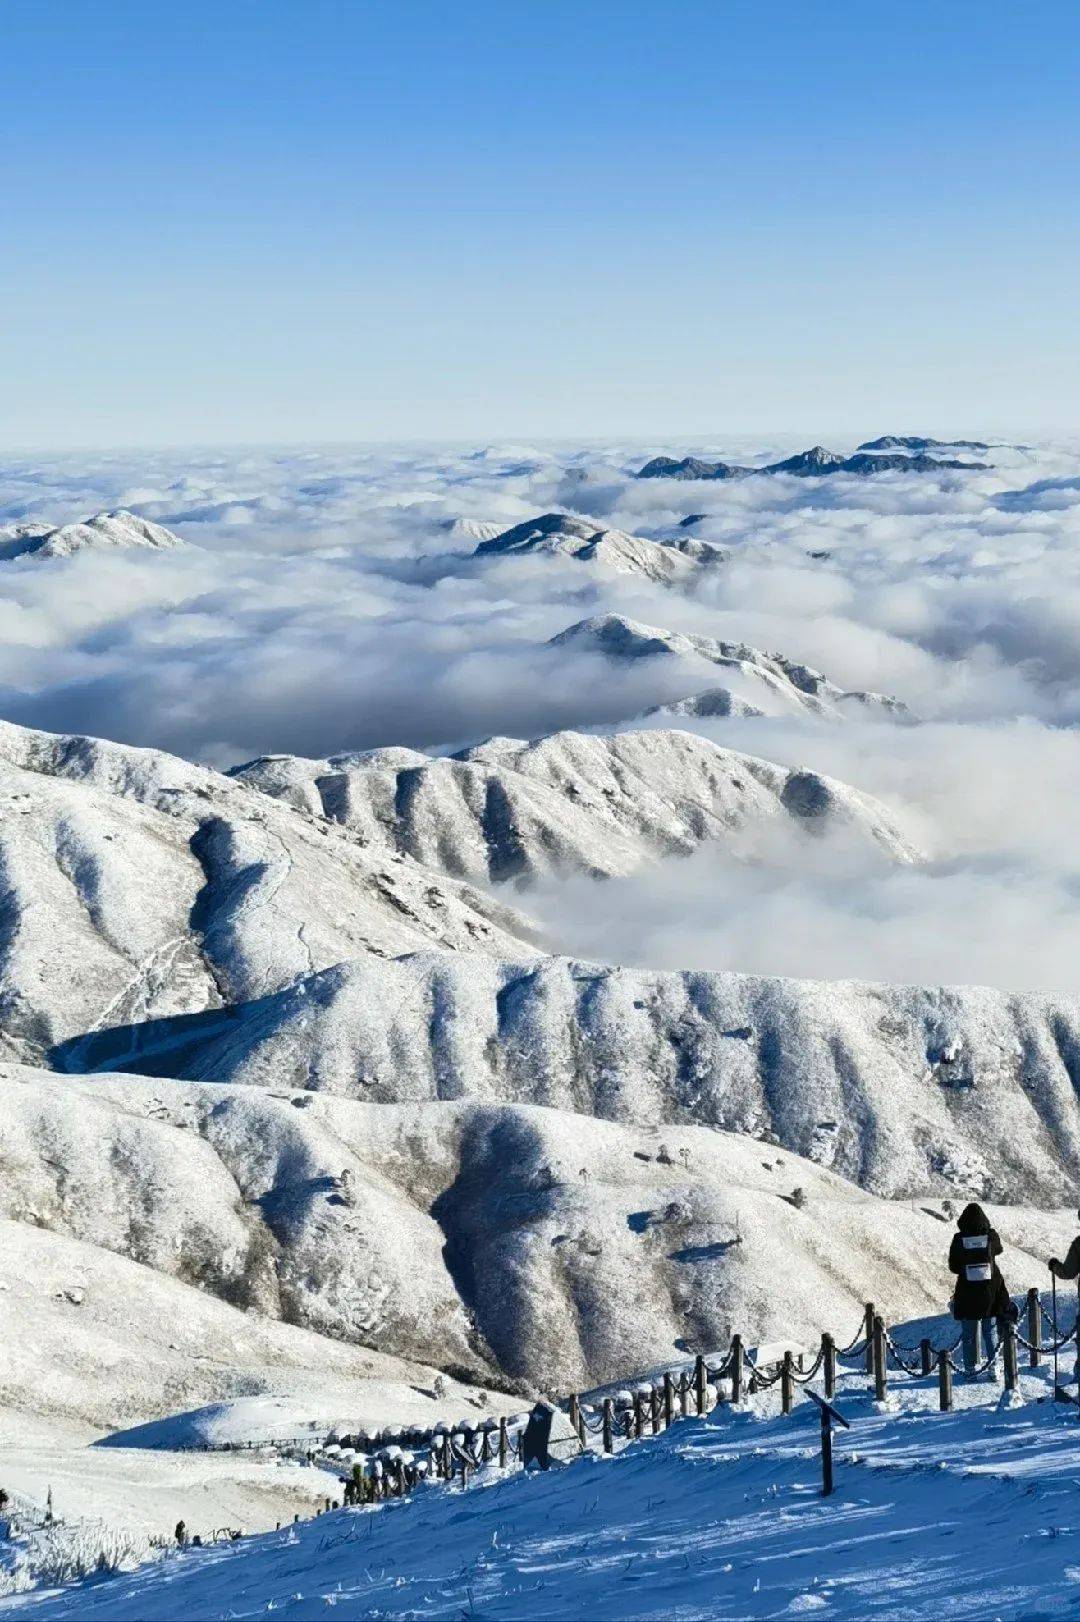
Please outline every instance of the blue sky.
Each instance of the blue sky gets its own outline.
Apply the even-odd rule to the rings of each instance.
[[[1068,3],[804,4],[459,3],[202,0],[6,0],[0,14],[0,371],[0,443],[6,447],[424,437],[649,436],[660,440],[788,430],[816,436],[889,430],[1068,430],[1076,426],[1080,325],[1077,309],[1080,8]]]

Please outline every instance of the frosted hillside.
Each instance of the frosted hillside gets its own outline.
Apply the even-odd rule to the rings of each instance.
[[[57,737],[0,723],[0,1032],[8,1055],[34,1060],[56,1042],[90,1029],[177,1012],[196,1011],[287,985],[299,975],[360,953],[394,955],[423,944],[519,951],[526,928],[486,897],[423,869],[401,854],[365,851],[348,833],[174,757],[85,738]]]
[[[221,1012],[103,1030],[56,1053],[57,1064],[73,1069],[117,1069],[270,1087],[282,1083],[381,1103],[461,1098],[538,1103],[618,1121],[699,1123],[751,1135],[765,1135],[880,1194],[964,1193],[1023,1203],[1070,1203],[1080,1175],[1080,1121],[1075,1082],[1080,1044],[1080,1006],[1075,999],[1036,994],[1013,996],[978,987],[927,988],[783,980],[718,973],[649,973],[560,958],[516,962],[458,953],[344,963],[260,1000]]]
[[[229,1546],[187,1552],[136,1572],[30,1601],[10,1599],[4,1612],[43,1618],[152,1622],[279,1616],[305,1622],[328,1615],[457,1619],[463,1617],[726,1618],[746,1622],[801,1615],[914,1622],[1013,1617],[1046,1619],[1071,1614],[1080,1575],[1072,1539],[1080,1431],[1070,1413],[1046,1401],[1046,1378],[1023,1379],[1024,1406],[1005,1407],[992,1387],[957,1388],[957,1412],[940,1415],[929,1382],[913,1382],[876,1413],[861,1379],[842,1380],[837,1402],[852,1426],[836,1436],[836,1494],[821,1498],[817,1409],[804,1398],[787,1418],[766,1397],[737,1413],[723,1408],[708,1420],[688,1419],[607,1459],[594,1454],[539,1476],[486,1470],[466,1489],[421,1488],[411,1501],[346,1512]]]
[[[768,829],[774,821],[810,836],[841,831],[897,860],[914,860],[916,854],[884,807],[845,785],[725,749],[690,733],[657,730],[605,737],[567,732],[532,742],[496,738],[446,759],[393,750],[339,764],[274,757],[249,763],[232,774],[241,781],[347,827],[369,847],[384,846],[451,875],[475,882],[521,881],[572,871],[607,877],[628,873],[648,859],[689,854],[706,840],[736,841]]]
[[[537,556],[561,556],[665,585],[687,584],[701,567],[712,567],[725,561],[727,555],[723,548],[688,536],[662,544],[570,514],[549,512],[479,542],[475,553],[476,557]]]
[[[874,692],[846,692],[818,671],[778,654],[768,654],[748,645],[664,629],[608,613],[572,625],[552,639],[552,646],[578,653],[586,651],[602,655],[616,667],[641,661],[678,662],[680,681],[685,684],[689,698],[709,682],[715,687],[717,666],[724,672],[724,686],[735,702],[759,713],[835,716],[849,706],[862,706],[885,713],[903,714],[905,706],[894,699]]]
[[[183,547],[186,543],[170,530],[126,510],[100,513],[86,520],[54,527],[25,524],[15,526],[7,533],[0,527],[0,561],[21,557],[32,557],[38,559],[63,558],[87,550],[106,552],[128,549],[167,551]]]

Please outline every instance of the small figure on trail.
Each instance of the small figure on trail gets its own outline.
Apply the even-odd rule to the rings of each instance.
[[[179,1547],[183,1547],[187,1541],[185,1521],[182,1519],[177,1522],[175,1529],[175,1541]]]
[[[1056,1279],[1067,1281],[1080,1279],[1080,1234],[1071,1243],[1064,1262],[1052,1257],[1048,1263],[1049,1270]],[[1080,1390],[1080,1341],[1077,1342],[1074,1370],[1074,1377]],[[1080,1310],[1080,1294],[1078,1294],[1078,1310]],[[1055,1328],[1055,1340],[1059,1337]]]
[[[995,1381],[998,1343],[1006,1319],[1015,1314],[996,1258],[1002,1253],[1002,1244],[981,1206],[971,1202],[961,1212],[949,1254],[949,1269],[957,1278],[952,1304],[953,1315],[962,1325],[965,1378],[974,1379],[978,1359],[979,1325],[985,1356],[990,1362],[988,1378]]]

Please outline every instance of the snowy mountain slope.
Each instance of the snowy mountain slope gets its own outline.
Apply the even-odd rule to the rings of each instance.
[[[599,565],[619,574],[636,575],[660,584],[686,583],[703,566],[712,566],[726,561],[727,551],[718,545],[688,537],[662,544],[609,527],[582,516],[551,512],[518,524],[491,538],[479,541],[474,556],[550,555],[568,557],[581,562]]]
[[[0,1150],[6,1170],[0,1214],[124,1256],[246,1309],[248,1324],[268,1316],[382,1353],[446,1367],[485,1386],[519,1378],[536,1387],[582,1388],[641,1370],[692,1345],[720,1346],[736,1328],[756,1341],[782,1333],[813,1338],[825,1327],[843,1335],[870,1297],[893,1319],[939,1309],[952,1287],[945,1267],[950,1229],[930,1211],[877,1199],[824,1169],[754,1139],[691,1127],[630,1127],[532,1107],[475,1102],[392,1105],[275,1090],[164,1082],[131,1076],[78,1079],[13,1068],[5,1077]],[[1002,1211],[1006,1275],[1016,1291],[1039,1279],[1046,1257],[1065,1244],[1073,1215]],[[190,1406],[189,1386],[169,1406]]]
[[[1074,1555],[1075,1479],[1080,1468],[1080,1430],[1065,1411],[1045,1401],[1046,1380],[1024,1378],[1025,1407],[999,1407],[994,1388],[958,1389],[956,1413],[934,1413],[935,1393],[926,1383],[905,1390],[884,1413],[875,1411],[861,1379],[842,1380],[838,1402],[852,1426],[835,1441],[837,1491],[821,1498],[817,1409],[805,1398],[786,1418],[766,1399],[739,1413],[723,1408],[708,1420],[682,1419],[661,1436],[630,1445],[608,1460],[593,1454],[544,1474],[484,1472],[468,1489],[423,1488],[410,1501],[350,1511],[222,1548],[197,1551],[100,1583],[40,1597],[27,1611],[35,1617],[151,1621],[279,1616],[298,1622],[338,1611],[348,1616],[435,1618],[724,1618],[745,1622],[800,1615],[916,1622],[1046,1619],[1072,1613],[1080,1570]]]
[[[902,862],[917,856],[883,806],[845,785],[722,748],[692,733],[659,730],[604,737],[565,731],[533,742],[496,738],[445,759],[404,751],[381,751],[336,771],[330,763],[274,759],[252,762],[233,773],[242,782],[321,813],[355,833],[367,847],[399,851],[431,867],[474,882],[525,881],[577,870],[604,877],[628,873],[650,858],[689,854],[705,841],[738,839],[777,821],[812,836],[843,828]]]
[[[735,700],[745,702],[764,714],[806,713],[835,716],[849,705],[904,715],[906,707],[896,699],[874,693],[844,691],[816,670],[776,654],[768,654],[749,646],[653,627],[613,613],[588,618],[571,626],[551,639],[551,646],[596,653],[617,662],[644,659],[678,659],[686,666],[688,697],[698,692],[705,681],[715,683],[715,666],[723,669],[725,685]]]
[[[800,477],[819,477],[842,473],[862,477],[878,475],[883,472],[924,473],[945,470],[985,471],[990,464],[923,454],[926,447],[939,445],[937,441],[900,440],[887,438],[869,446],[862,446],[852,455],[831,451],[820,445],[775,462],[760,466],[739,465],[720,461],[711,462],[690,456],[679,459],[663,456],[655,457],[638,470],[635,477],[639,479],[668,478],[680,480],[726,481],[754,476],[786,475]],[[916,454],[895,454],[897,446],[910,447]],[[869,450],[894,454],[864,454]]]
[[[1080,1174],[1080,1003],[1068,997],[1034,993],[1014,996],[979,987],[929,988],[785,980],[709,972],[653,973],[557,958],[513,962],[480,955],[422,953],[396,962],[366,957],[314,975],[290,988],[232,1010],[104,1030],[55,1054],[57,1064],[272,1086],[282,1082],[374,1101],[462,1098],[539,1103],[623,1122],[698,1122],[756,1136],[769,1131],[784,1145],[883,1195],[962,1192],[1024,1203],[1071,1203]]]
[[[0,529],[0,561],[21,557],[43,559],[67,557],[81,551],[112,551],[124,549],[171,550],[185,547],[188,543],[167,528],[142,518],[127,510],[119,509],[112,512],[100,513],[86,520],[53,528],[22,524],[6,535]]]
[[[233,1305],[200,1288],[94,1244],[20,1220],[0,1219],[0,1295],[5,1331],[0,1400],[0,1467],[46,1423],[56,1423],[61,1434],[87,1442],[90,1434],[147,1421],[206,1404],[278,1394],[287,1402],[286,1414],[356,1418],[362,1412],[373,1423],[427,1423],[468,1413],[475,1392],[445,1375],[447,1394],[442,1403],[431,1393],[436,1371],[422,1363],[344,1343]],[[484,1412],[505,1406],[500,1396],[489,1393]]]
[[[33,1060],[57,1041],[99,1025],[209,1007],[285,985],[295,977],[359,952],[395,954],[432,942],[450,949],[484,942],[505,953],[526,933],[507,910],[396,855],[368,854],[345,832],[175,757],[84,738],[65,738],[0,723],[0,1051]]]

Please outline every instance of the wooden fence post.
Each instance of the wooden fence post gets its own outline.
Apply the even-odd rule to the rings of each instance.
[[[661,1414],[660,1389],[652,1383],[649,1398],[649,1405],[650,1411],[649,1415],[652,1435],[657,1435],[661,1429],[660,1418]]]
[[[697,1414],[703,1417],[707,1412],[707,1370],[704,1356],[699,1354],[696,1359],[694,1378]]]
[[[491,1428],[485,1425],[481,1433],[481,1457],[482,1463],[486,1463],[490,1462],[491,1456]]]
[[[793,1357],[790,1349],[784,1352],[781,1368],[781,1389],[782,1411],[785,1415],[791,1412],[793,1400]]]
[[[663,1410],[665,1427],[670,1427],[674,1419],[674,1388],[671,1373],[666,1371],[663,1376]]]
[[[824,1373],[824,1393],[826,1398],[831,1401],[835,1395],[836,1375],[836,1358],[835,1341],[831,1334],[825,1333],[822,1337],[822,1361]]]
[[[506,1419],[503,1415],[499,1421],[499,1465],[501,1469],[505,1469],[507,1465],[508,1451],[508,1436]]]
[[[920,1343],[921,1373],[923,1377],[928,1377],[932,1374],[933,1364],[932,1344],[929,1338],[923,1338]]]
[[[690,1409],[690,1377],[684,1369],[679,1375],[679,1397],[681,1416],[688,1417]]]
[[[735,1406],[741,1403],[743,1391],[743,1354],[741,1334],[735,1333],[732,1337],[730,1347],[729,1357],[731,1365],[731,1401]]]
[[[864,1327],[864,1332],[866,1340],[866,1372],[872,1375],[874,1366],[873,1359],[873,1340],[875,1313],[873,1302],[869,1302],[865,1304]]]
[[[942,1347],[938,1352],[939,1394],[939,1408],[941,1412],[951,1412],[953,1404],[952,1393],[952,1373],[950,1353]]]
[[[604,1453],[611,1454],[613,1450],[614,1405],[612,1398],[608,1397],[603,1400],[603,1421],[602,1440]]]
[[[644,1434],[644,1412],[642,1395],[639,1390],[635,1390],[633,1396],[634,1436],[640,1439]]]
[[[569,1420],[580,1440],[583,1440],[583,1427],[580,1410],[580,1399],[576,1393],[571,1393],[569,1400]]]
[[[1027,1338],[1029,1342],[1029,1368],[1035,1368],[1040,1365],[1041,1338],[1041,1300],[1037,1287],[1033,1287],[1028,1290],[1027,1303]]]
[[[1004,1328],[1003,1362],[1004,1366],[1004,1387],[1006,1391],[1016,1391],[1018,1384],[1017,1351],[1016,1330],[1011,1318],[1006,1318]]]
[[[883,1402],[886,1397],[887,1378],[886,1371],[886,1354],[883,1321],[880,1316],[874,1315],[872,1344],[875,1399]]]

